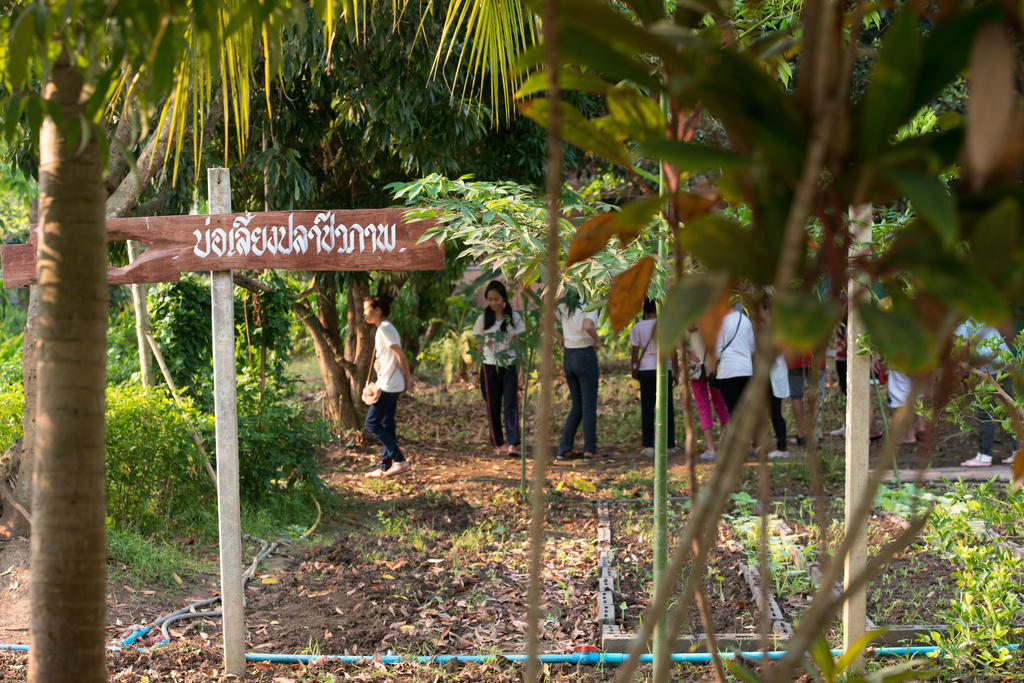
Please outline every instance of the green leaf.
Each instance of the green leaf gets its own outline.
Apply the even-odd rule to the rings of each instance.
[[[31,5],[20,14],[13,25],[8,58],[8,70],[9,84],[12,90],[21,90],[26,84],[28,66],[34,58],[34,37],[33,8]]]
[[[841,655],[836,663],[836,669],[841,672],[845,671],[860,655],[869,643],[889,630],[885,627],[867,632],[863,634],[845,651]]]
[[[613,81],[630,81],[653,92],[660,91],[661,81],[652,73],[653,68],[641,60],[627,54],[611,45],[598,43],[593,37],[571,27],[564,27],[559,36],[559,47],[561,59],[578,63],[589,67],[598,74]]]
[[[728,284],[728,277],[724,274],[699,274],[686,276],[675,284],[668,293],[662,307],[657,328],[659,345],[663,348],[674,348],[687,333],[707,307],[717,299]]]
[[[999,322],[1005,320],[1009,315],[1009,310],[999,291],[974,270],[958,264],[951,268],[932,267],[918,267],[912,273],[920,281],[922,290],[938,298],[964,316],[973,316],[986,321]]]
[[[1021,221],[1021,206],[1016,198],[1007,197],[986,212],[967,230],[966,238],[970,245],[970,257],[975,269],[985,273],[991,279],[997,281],[1004,277],[1013,260],[1020,241]]]
[[[910,102],[922,59],[922,42],[916,15],[911,8],[907,8],[900,12],[888,27],[877,59],[875,63],[864,99],[861,136],[864,156],[873,158],[883,151],[889,140],[899,128],[916,110],[910,110]]]
[[[33,96],[28,98],[25,104],[25,112],[29,127],[33,134],[39,131],[43,120],[43,107],[38,97]]]
[[[873,343],[890,366],[911,374],[920,374],[933,368],[937,361],[937,353],[932,336],[915,317],[903,313],[883,311],[871,304],[861,303],[857,307]]]
[[[636,88],[621,84],[608,90],[606,100],[611,117],[621,131],[634,140],[660,139],[665,137],[667,123],[664,113],[656,100],[641,94]]]
[[[4,111],[5,137],[8,141],[13,141],[21,115],[25,105],[25,97],[20,93],[14,93],[9,97],[5,103]]]
[[[759,241],[753,238],[751,231],[737,222],[720,214],[709,214],[690,223],[678,235],[683,247],[710,268],[725,271],[736,277],[749,280],[758,285],[766,284],[770,281],[775,265],[768,255]]]
[[[726,668],[735,676],[746,683],[760,683],[760,680],[755,673],[744,667],[734,658],[725,659]]]
[[[751,160],[742,158],[727,150],[709,145],[669,140],[649,140],[638,145],[639,151],[672,164],[682,171],[693,173],[714,169],[727,170],[732,170],[749,166]]]
[[[559,89],[563,91],[577,91],[598,94],[605,93],[609,86],[608,82],[596,76],[582,73],[574,69],[563,67],[558,71],[558,81]],[[547,71],[541,70],[535,72],[523,83],[515,94],[516,99],[523,99],[536,94],[545,92],[548,86]]]
[[[628,168],[630,164],[630,158],[627,149],[612,136],[600,130],[569,103],[560,100],[561,135],[565,141],[619,165]],[[548,100],[544,98],[537,98],[521,104],[520,108],[523,114],[547,129],[550,114]]]
[[[901,195],[910,200],[918,214],[936,230],[944,246],[950,247],[957,241],[959,234],[959,223],[954,199],[939,178],[935,176],[902,169],[888,168],[879,172],[881,176],[893,182],[899,190]]]
[[[908,107],[915,112],[921,107],[928,105],[950,81],[954,79],[965,67],[973,40],[978,28],[985,22],[999,20],[1002,14],[1000,6],[995,3],[985,3],[969,7],[949,17],[925,38],[921,66]]]
[[[802,352],[809,352],[819,347],[831,331],[839,314],[839,307],[830,300],[823,301],[810,292],[798,291],[789,291],[777,295],[773,304],[774,333],[778,341],[788,348]]]
[[[809,653],[813,662],[817,665],[826,681],[830,681],[834,679],[836,670],[835,664],[827,641],[823,636],[819,636],[812,643]]]

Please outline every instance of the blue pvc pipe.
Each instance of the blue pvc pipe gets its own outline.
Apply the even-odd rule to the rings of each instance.
[[[500,660],[515,662],[526,662],[529,656],[522,654],[499,654],[414,656],[392,655],[323,655],[256,653],[247,653],[245,657],[250,661],[290,663],[307,663],[322,659],[350,663],[379,661],[388,665],[408,661],[425,664],[455,662],[490,662]],[[631,653],[592,653],[544,654],[538,655],[538,661],[545,663],[563,663],[593,665],[604,664],[620,664],[630,660]],[[867,655],[890,656],[926,655],[940,651],[937,646],[895,646],[875,648],[868,650]],[[719,657],[725,659],[739,657],[747,659],[760,659],[766,655],[771,659],[781,658],[787,651],[720,652]],[[703,652],[671,653],[672,662],[704,663],[712,661],[710,653]],[[17,644],[0,644],[0,650],[7,650],[27,652],[30,646]],[[639,662],[653,662],[653,655],[647,653],[639,655]],[[148,627],[135,632],[127,641],[145,635]],[[1021,644],[1016,643],[1000,646],[1010,650],[1020,649]],[[834,649],[830,651],[835,656],[842,654],[842,650]]]

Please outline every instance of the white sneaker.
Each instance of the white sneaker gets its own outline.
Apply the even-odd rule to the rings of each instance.
[[[839,428],[829,432],[829,436],[834,437],[841,437],[845,436],[845,424]]]
[[[707,451],[705,451],[700,454],[699,459],[705,461],[714,461],[716,457],[716,453],[712,453]]]
[[[1002,463],[1006,464],[1011,465],[1014,463],[1015,458],[1015,454],[1009,457],[1002,460]]]
[[[641,451],[641,456],[646,457],[653,457],[655,453],[655,449],[652,447],[644,447]]]
[[[766,455],[770,459],[781,459],[790,457],[789,451],[773,450]]]
[[[992,456],[980,453],[977,453],[975,457],[961,463],[961,466],[966,467],[988,467],[992,465]]]

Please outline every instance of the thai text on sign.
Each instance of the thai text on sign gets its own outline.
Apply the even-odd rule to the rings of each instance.
[[[405,219],[406,209],[369,209],[279,212],[250,212],[238,214],[171,216],[111,219],[107,221],[108,241],[135,240],[143,244],[144,250],[139,258],[128,267],[108,269],[108,283],[113,284],[176,281],[182,272],[216,271],[242,269],[334,270],[351,271],[386,270],[436,270],[444,267],[443,247],[432,241],[420,243],[419,239],[433,221],[410,222]],[[37,230],[33,229],[29,243],[21,245],[5,245],[2,249],[3,280],[6,287],[18,287],[33,284],[36,279]]]

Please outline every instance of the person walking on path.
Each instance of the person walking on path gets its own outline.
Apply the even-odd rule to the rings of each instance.
[[[486,308],[475,322],[473,333],[482,343],[483,358],[479,374],[481,391],[486,405],[490,440],[496,454],[502,456],[519,456],[520,433],[518,395],[518,379],[517,356],[514,344],[515,337],[525,332],[525,325],[521,316],[512,309],[509,303],[506,287],[499,280],[492,280],[485,289]],[[504,414],[504,435],[502,429],[502,418]]]
[[[982,359],[982,365],[978,368],[995,378],[998,372],[1004,368],[1005,363],[1003,359],[1011,355],[1011,350],[997,329],[969,318],[955,330],[954,335],[961,343],[965,344],[973,357]],[[987,467],[993,465],[993,449],[996,425],[999,421],[983,400],[977,402],[978,434],[978,451],[974,457],[961,464],[966,467]],[[1001,461],[1006,464],[1013,464],[1018,443],[1011,433],[1011,455]],[[1012,385],[1006,380],[999,384],[1009,396],[1013,396]]]
[[[731,419],[720,390],[709,383],[708,355],[699,331],[693,330],[690,335],[690,359],[688,366],[690,385],[701,428],[705,438],[705,449],[700,458],[707,461],[714,460],[717,454],[713,431],[713,417],[717,416],[720,426],[724,428]]]
[[[657,345],[654,339],[656,327],[656,303],[649,299],[645,299],[642,312],[642,319],[632,325],[629,336],[631,347],[631,367],[640,387],[642,455],[650,457],[654,454],[657,364]],[[667,449],[675,448],[674,402],[670,398],[668,402],[667,433]],[[678,374],[677,357],[672,352],[670,384],[674,385],[675,378]]]
[[[716,347],[716,355],[718,362],[715,373],[717,385],[720,390],[728,412],[732,416],[743,392],[753,373],[753,355],[755,351],[755,342],[752,323],[738,304],[722,320]]]
[[[562,328],[559,338],[563,346],[563,367],[571,399],[571,407],[564,424],[556,458],[562,460],[572,457],[576,432],[582,422],[584,444],[583,459],[607,456],[597,453],[596,434],[596,417],[599,376],[597,352],[602,345],[596,329],[599,314],[595,311],[585,312],[582,302],[559,304],[556,314]]]
[[[776,438],[776,448],[768,453],[768,458],[773,459],[789,458],[787,435],[787,426],[782,411],[783,399],[789,397],[788,369],[784,357],[780,354],[775,360],[770,370],[769,398],[770,406],[770,415],[774,433]]]
[[[380,466],[364,475],[368,477],[389,477],[402,474],[409,470],[409,465],[397,444],[396,423],[397,401],[401,391],[412,391],[413,383],[406,356],[402,349],[397,329],[386,319],[390,313],[390,300],[381,296],[373,296],[363,300],[363,315],[366,322],[377,327],[374,344],[375,348],[374,368],[377,375],[377,385],[381,390],[380,398],[369,407],[364,426],[381,444],[383,449]]]

